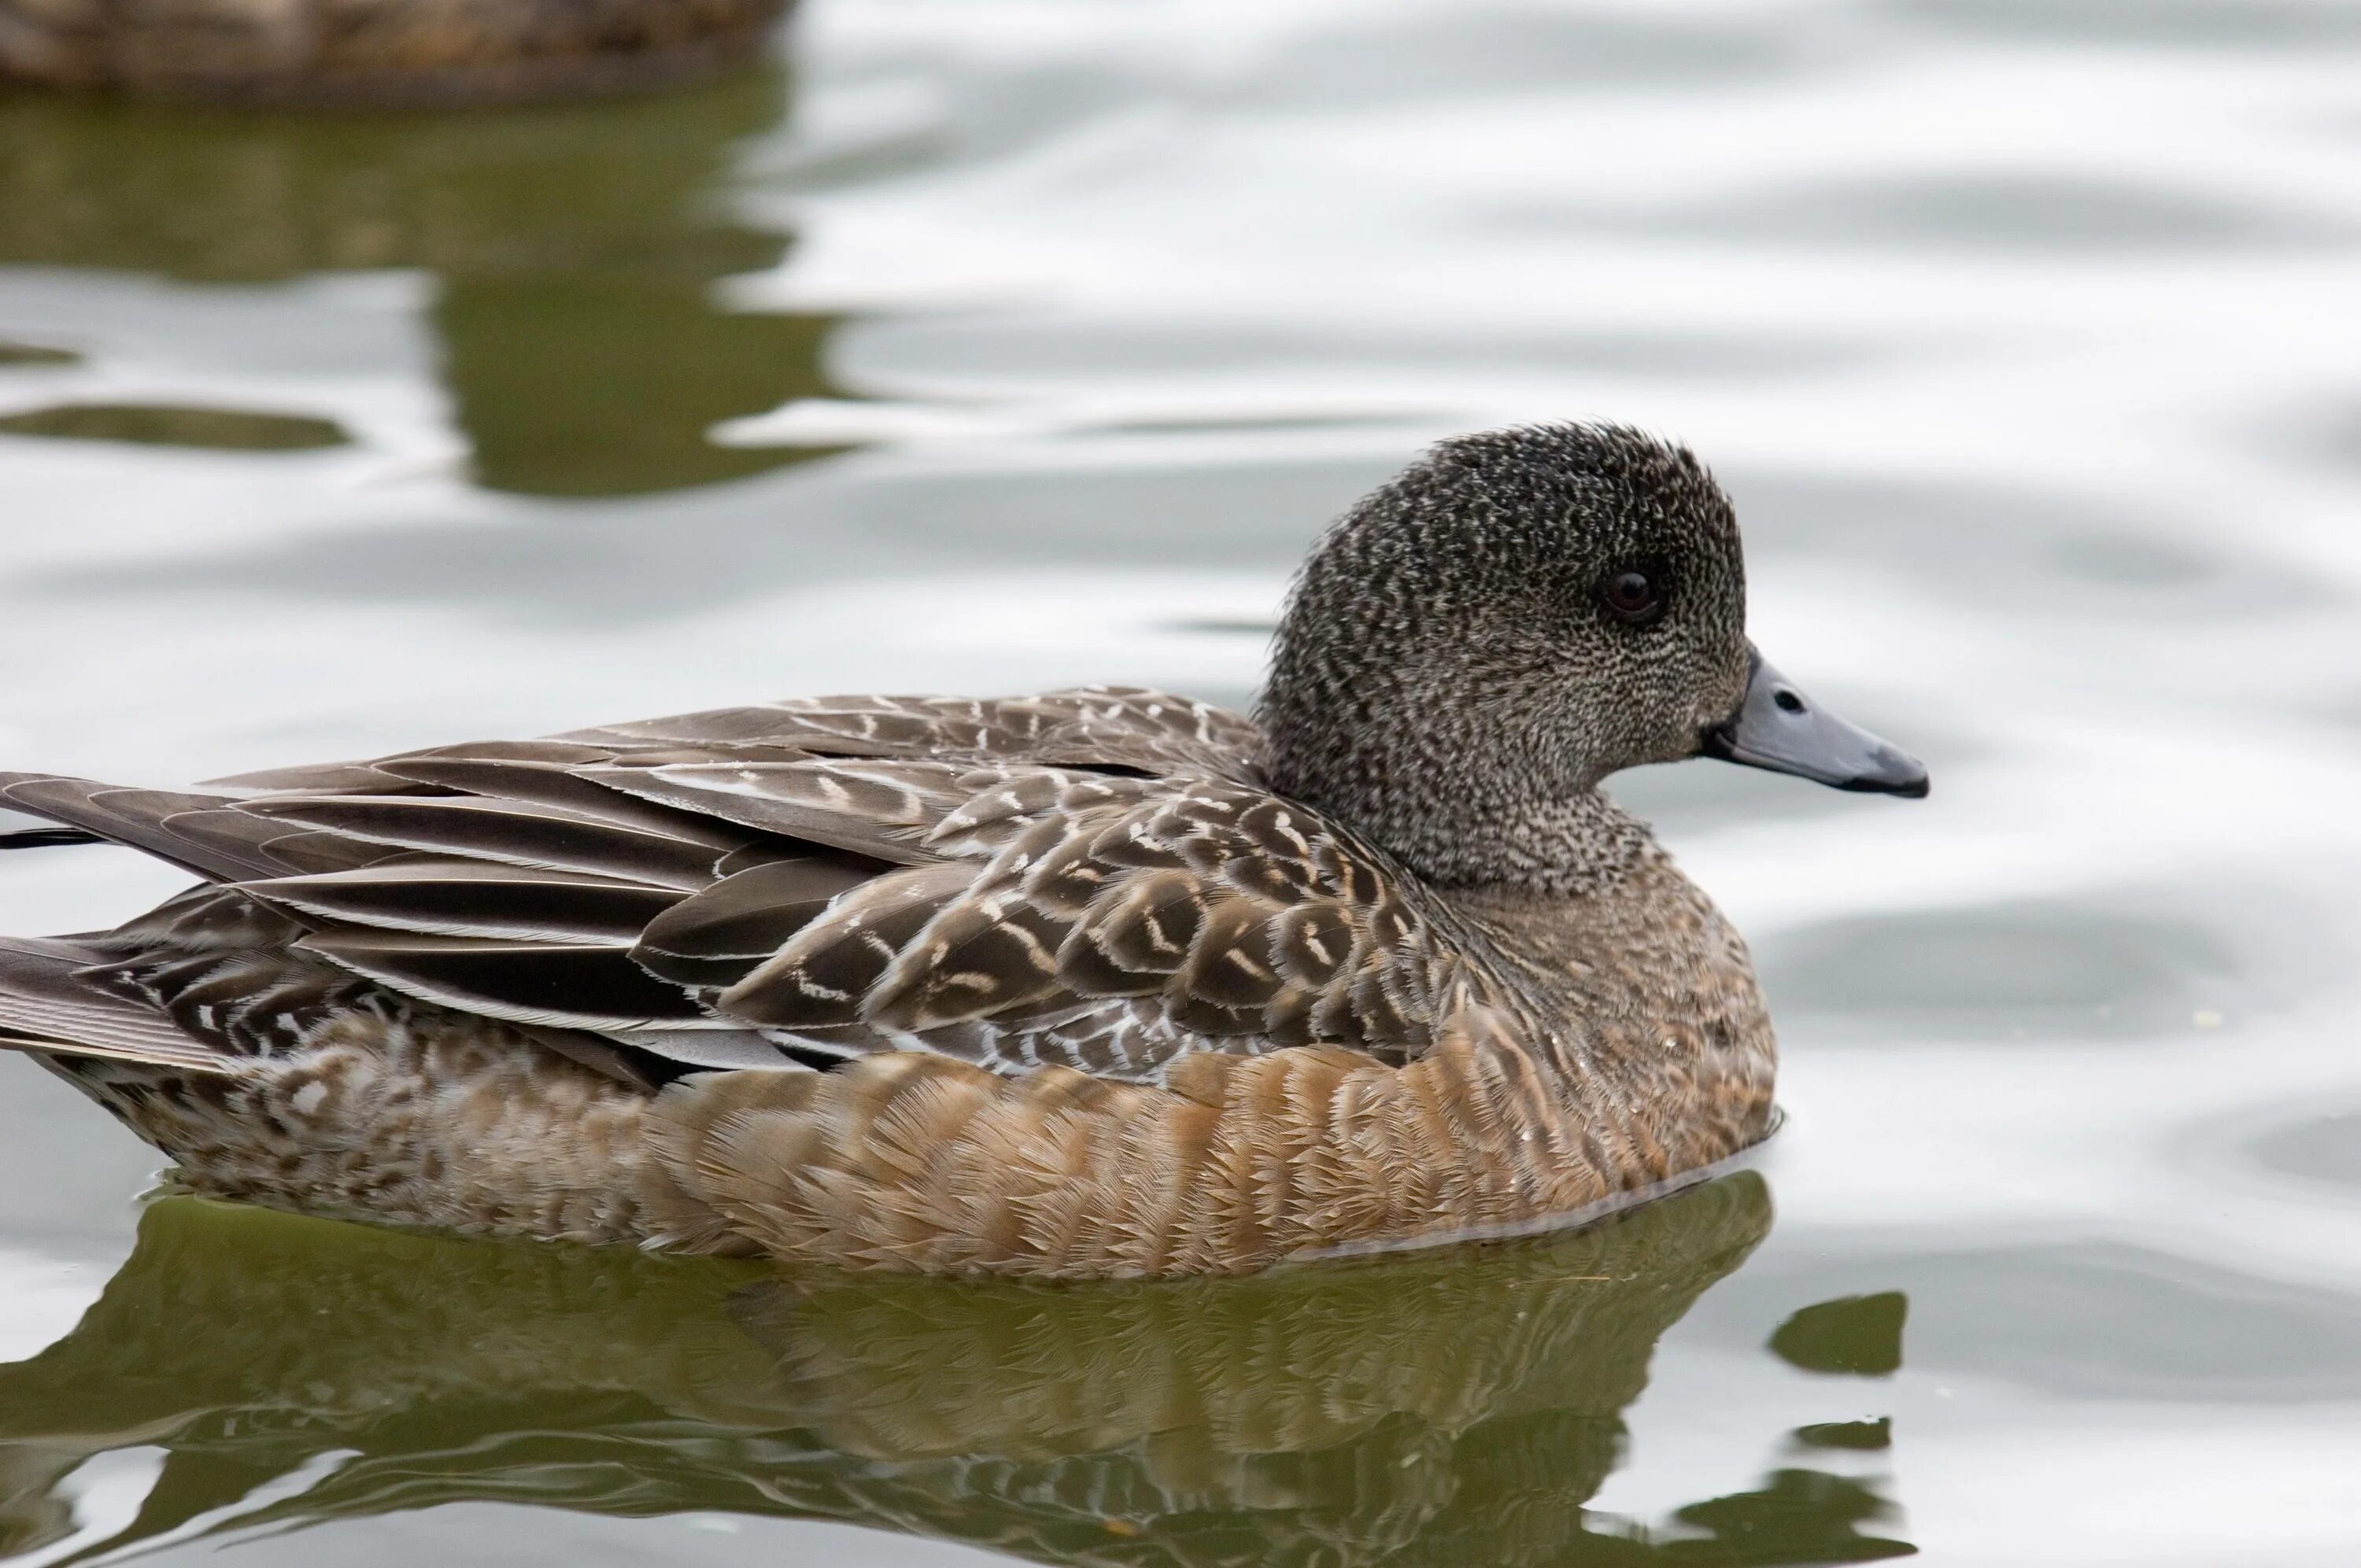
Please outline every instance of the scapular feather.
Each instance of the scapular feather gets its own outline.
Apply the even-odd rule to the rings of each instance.
[[[635,959],[653,973],[685,985],[726,989],[773,956],[840,894],[863,883],[884,868],[877,861],[849,855],[818,852],[741,872],[675,905],[646,924],[632,952]]]

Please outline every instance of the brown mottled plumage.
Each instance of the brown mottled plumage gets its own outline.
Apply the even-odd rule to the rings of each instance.
[[[1646,833],[1595,787],[1614,768],[1708,752],[1857,788],[1923,793],[1916,765],[1810,707],[1744,641],[1742,567],[1729,503],[1692,456],[1625,430],[1564,425],[1450,442],[1345,517],[1312,556],[1285,619],[1262,725],[1180,696],[1105,687],[1004,700],[852,697],[787,702],[242,778],[199,795],[0,774],[8,804],[185,866],[206,884],[106,935],[0,945],[0,1036],[37,1053],[174,1157],[192,1188],[283,1206],[501,1232],[746,1251],[879,1268],[1088,1277],[1235,1271],[1322,1252],[1522,1228],[1586,1211],[1727,1157],[1768,1129],[1775,1051],[1742,943]]]

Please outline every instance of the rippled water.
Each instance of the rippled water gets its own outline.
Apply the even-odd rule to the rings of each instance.
[[[1126,678],[1245,701],[1286,573],[1325,518],[1437,433],[1532,417],[1610,414],[1692,439],[1740,500],[1758,641],[1799,682],[1930,761],[1930,801],[1861,800],[1702,763],[1630,779],[1628,791],[1753,940],[1782,1029],[1787,1128],[1751,1170],[1589,1234],[1210,1284],[1072,1291],[772,1278],[756,1269],[409,1236],[171,1201],[135,1207],[155,1158],[28,1063],[0,1058],[0,1552],[47,1563],[146,1542],[166,1562],[937,1564],[1001,1553],[1086,1563],[2347,1563],[2361,1555],[2361,9],[2281,0],[1564,3],[815,0],[776,70],[668,98],[434,119],[307,120],[0,99],[0,759],[144,783],[832,688],[993,691]],[[0,928],[65,930],[122,916],[175,880],[125,854],[49,850],[0,863]]]

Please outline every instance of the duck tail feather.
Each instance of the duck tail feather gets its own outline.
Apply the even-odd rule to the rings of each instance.
[[[106,841],[101,836],[83,828],[52,828],[0,830],[0,851],[16,850],[102,843]]]
[[[77,942],[0,936],[0,1048],[56,1057],[97,1057],[206,1073],[235,1071],[236,1060],[186,1034],[163,1014],[127,996],[112,993],[93,983],[83,972],[105,956]]]

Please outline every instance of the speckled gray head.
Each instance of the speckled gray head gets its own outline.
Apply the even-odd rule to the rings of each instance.
[[[1264,764],[1275,787],[1346,821],[1436,882],[1565,886],[1582,881],[1604,851],[1598,783],[1621,768],[1708,754],[1854,789],[1923,795],[1927,773],[1915,761],[1817,708],[1763,660],[1746,639],[1743,557],[1731,503],[1691,453],[1627,427],[1560,423],[1447,440],[1356,506],[1326,534],[1299,576],[1278,637],[1272,674],[1258,711],[1267,737]]]

